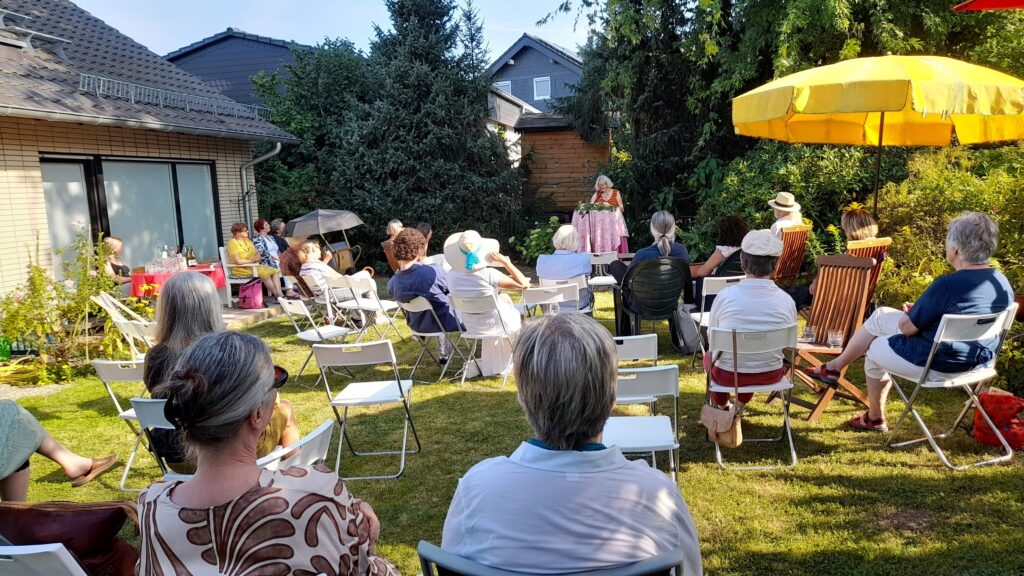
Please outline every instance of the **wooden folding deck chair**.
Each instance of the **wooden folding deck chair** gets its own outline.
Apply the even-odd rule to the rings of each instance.
[[[819,257],[816,262],[818,267],[817,288],[807,325],[815,326],[818,342],[802,342],[798,344],[796,359],[797,366],[796,377],[820,395],[816,403],[793,397],[791,403],[810,409],[808,420],[813,422],[818,420],[833,398],[837,395],[867,405],[867,397],[858,387],[845,378],[846,368],[842,369],[837,387],[824,386],[798,369],[802,363],[814,367],[824,364],[823,356],[838,356],[864,320],[871,272],[874,266],[873,259],[856,257],[846,254]],[[841,330],[843,334],[843,347],[833,348],[824,343],[829,330]]]
[[[869,302],[873,300],[881,269],[893,240],[888,237],[848,241],[846,248],[846,253],[852,256],[863,258],[872,258],[875,263],[871,273],[867,298]]]
[[[784,228],[782,234],[783,250],[771,279],[780,285],[788,286],[799,275],[804,258],[807,239],[812,228],[810,225],[798,225]]]

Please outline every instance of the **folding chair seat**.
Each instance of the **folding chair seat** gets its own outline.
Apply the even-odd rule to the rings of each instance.
[[[953,470],[964,470],[972,467],[1010,461],[1014,455],[1012,449],[981,404],[978,397],[982,386],[997,376],[994,357],[989,364],[952,376],[932,371],[931,367],[939,347],[945,344],[998,340],[997,355],[1000,350],[1016,314],[1017,304],[1013,303],[1001,313],[979,315],[944,315],[940,321],[932,347],[920,377],[916,378],[890,371],[894,388],[906,405],[890,434],[886,443],[887,447],[903,447],[927,441],[945,466]],[[972,406],[983,418],[1000,442],[1003,449],[1003,455],[969,464],[957,466],[951,463],[936,440],[945,438],[956,430]],[[943,433],[933,434],[914,405],[922,390],[959,389],[965,392],[969,398],[951,427]],[[908,415],[912,415],[925,436],[902,442],[893,442],[896,435]],[[916,383],[909,397],[904,393],[897,379],[907,380]]]
[[[421,345],[421,350],[413,366],[409,375],[410,380],[414,379],[414,375],[420,364],[425,353],[440,366],[443,355],[441,348],[440,339],[445,339],[451,352],[446,362],[442,365],[439,377],[433,382],[439,382],[444,379],[445,374],[456,354],[466,359],[458,348],[458,344],[461,340],[461,332],[454,343],[450,338],[448,333],[444,331],[443,326],[433,307],[426,298],[419,296],[408,302],[399,304],[405,314],[412,336]],[[438,330],[433,332],[420,332],[413,329],[410,320],[410,314],[423,314],[428,312]],[[439,341],[437,357],[430,351],[429,340]],[[416,381],[426,383],[426,381]]]
[[[137,452],[142,434],[134,408],[123,406],[114,389],[114,383],[137,383],[141,385],[140,394],[146,393],[146,388],[143,382],[144,365],[142,361],[93,360],[92,365],[107,392],[120,419],[125,422],[135,437],[134,446],[128,458],[120,480],[119,488],[123,491],[127,491],[126,480]]]
[[[559,280],[545,279],[539,279],[539,283],[541,287],[563,287],[563,302],[576,302],[575,310],[570,309],[569,312],[575,312],[587,314],[592,314],[593,308],[593,295],[589,288],[588,277],[584,275],[580,275],[571,278]],[[558,307],[558,312],[563,312],[567,311],[561,303]],[[572,288],[575,285],[575,297]],[[581,300],[587,300],[583,303]]]
[[[564,296],[566,292],[555,286],[550,286],[546,287],[536,287],[528,288],[522,291],[521,301],[514,305],[520,314],[527,317],[532,316],[539,307],[542,307],[545,312],[567,300]],[[578,292],[575,291],[575,285],[573,285],[571,291],[578,299]]]
[[[610,289],[617,284],[613,276],[609,275],[607,268],[610,263],[615,261],[619,258],[616,252],[606,252],[602,253],[591,253],[591,262],[594,269],[589,281],[589,285],[592,290],[605,290]]]
[[[672,397],[672,415],[628,416],[614,416],[609,418],[604,429],[603,440],[606,445],[617,445],[623,452],[638,453],[651,453],[652,465],[656,466],[656,451],[668,451],[672,476],[676,479],[676,452],[679,448],[677,419],[679,390],[679,370],[676,364],[662,366],[619,370],[616,388],[616,403],[644,403],[666,397]]]
[[[487,296],[473,297],[460,297],[449,294],[449,301],[454,310],[463,316],[482,315],[494,315],[498,320],[498,324],[501,329],[499,333],[479,333],[463,331],[462,339],[471,340],[472,344],[462,369],[461,385],[464,386],[468,367],[471,361],[481,374],[482,372],[475,355],[479,342],[485,340],[501,339],[507,341],[511,347],[512,340],[511,335],[506,327],[499,311],[499,306],[495,295],[491,294]],[[503,372],[502,387],[506,384],[512,365],[511,355],[507,367]]]
[[[708,331],[709,348],[711,361],[709,369],[706,374],[707,390],[706,401],[710,402],[710,394],[714,392],[737,394],[779,393],[782,398],[783,423],[780,433],[777,437],[765,438],[751,438],[744,436],[743,442],[776,442],[785,438],[788,442],[791,463],[766,466],[726,466],[723,460],[720,444],[714,442],[716,459],[721,468],[739,470],[764,470],[797,465],[797,455],[792,435],[789,413],[790,399],[790,392],[793,387],[793,370],[797,337],[797,325],[793,325],[772,330],[754,331],[715,328],[711,327]],[[712,379],[711,373],[722,353],[732,354],[732,365],[724,368],[735,374],[739,373],[738,364],[739,358],[744,355],[762,354],[789,351],[789,374],[777,382],[770,384],[738,387],[735,383],[717,382]]]
[[[61,543],[21,545],[0,545],[0,573],[10,576],[87,576],[87,574],[69,550]]]
[[[364,320],[356,340],[358,342],[371,326],[381,339],[386,338],[388,330],[393,330],[404,342],[404,338],[395,323],[400,307],[397,301],[379,299],[373,279],[366,278],[356,278],[348,276],[328,277],[328,285],[333,289],[349,290],[352,300],[344,302],[339,306],[344,308],[358,310],[364,314]],[[378,329],[375,321],[369,321],[367,313],[384,316],[389,326],[382,332]]]
[[[709,276],[703,278],[702,285],[702,292],[699,298],[699,311],[695,312],[691,312],[691,317],[698,328],[699,342],[699,350],[695,350],[692,358],[691,367],[695,366],[698,353],[702,356],[706,353],[707,349],[705,337],[702,333],[706,330],[710,316],[710,310],[705,308],[706,300],[708,296],[718,295],[723,289],[740,283],[746,276],[731,276],[721,277]]]
[[[279,303],[291,322],[299,339],[312,344],[334,341],[339,339],[343,340],[352,331],[348,328],[331,324],[321,325],[317,323],[303,301],[297,300],[282,299]],[[312,348],[295,378],[296,383],[298,381],[313,355]],[[310,327],[303,330],[303,324]]]
[[[474,576],[522,576],[523,572],[514,572],[486,566],[444,550],[426,541],[420,541],[417,548],[417,553],[420,559],[422,576],[446,576],[451,575]],[[574,572],[572,576],[649,576],[670,574],[674,568],[676,575],[683,576],[682,566],[685,559],[683,550],[672,550],[631,564],[603,570]]]
[[[225,305],[229,307],[237,298],[232,297],[232,286],[239,286],[248,282],[258,277],[258,264],[232,265],[229,261],[226,249],[224,246],[219,247],[219,254],[226,280],[224,288],[224,293]],[[247,276],[235,276],[231,274],[232,268],[249,268],[252,272]]]
[[[411,415],[411,391],[414,381],[401,379],[391,340],[353,344],[314,344],[313,350],[321,372],[320,379],[323,383],[331,407],[340,426],[340,437],[335,469],[340,473],[341,449],[342,438],[355,456],[400,455],[400,465],[397,473],[389,476],[371,476],[345,479],[366,479],[397,478],[403,473],[407,454],[419,453],[421,446]],[[358,452],[346,430],[349,408],[392,404],[402,404],[405,411],[402,445],[401,449],[370,452]],[[331,388],[331,375],[336,375],[334,368],[348,368],[373,365],[389,365],[394,378],[384,380],[347,383],[336,395]],[[416,444],[416,450],[408,449],[408,439],[410,428]]]

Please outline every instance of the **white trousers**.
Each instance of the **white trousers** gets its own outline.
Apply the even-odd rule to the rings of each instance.
[[[923,368],[905,359],[892,350],[889,343],[889,336],[900,334],[899,321],[905,314],[899,310],[887,307],[880,307],[864,322],[863,328],[875,337],[865,355],[864,370],[866,376],[877,380],[886,381],[890,380],[890,371],[902,377],[916,381],[922,376]],[[952,375],[932,370],[931,374],[936,379],[952,377]]]

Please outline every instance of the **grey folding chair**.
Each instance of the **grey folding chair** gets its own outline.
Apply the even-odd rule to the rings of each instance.
[[[472,345],[462,369],[461,385],[465,386],[466,372],[470,362],[474,363],[480,373],[483,373],[475,356],[478,344],[481,340],[498,339],[503,339],[511,344],[511,336],[501,316],[496,296],[492,295],[477,297],[460,297],[449,294],[449,301],[454,310],[465,316],[494,314],[497,318],[501,329],[500,333],[476,333],[468,331],[463,331],[462,338],[472,341]],[[507,383],[508,376],[512,367],[512,360],[511,355],[507,367],[503,372],[502,387]]]
[[[892,430],[886,443],[887,447],[903,447],[927,441],[945,466],[953,470],[962,470],[973,467],[1011,461],[1013,456],[1013,451],[979,401],[978,394],[984,384],[996,377],[995,358],[988,364],[960,374],[951,375],[934,372],[931,367],[938,349],[943,344],[998,340],[997,355],[1013,322],[1018,304],[1014,303],[1001,313],[978,315],[944,315],[940,321],[932,347],[922,373],[908,398],[898,383],[897,378],[915,382],[914,378],[890,371],[893,381],[893,387],[907,405]],[[953,465],[939,445],[937,440],[946,438],[957,429],[972,406],[978,411],[1002,444],[1003,451],[1001,456],[959,466]],[[925,390],[958,388],[965,392],[969,399],[950,428],[943,433],[933,434],[914,405],[920,393]],[[897,443],[892,441],[908,415],[912,415],[923,433],[923,437]]]
[[[426,541],[421,540],[416,548],[420,559],[422,576],[447,576],[451,575],[472,576],[523,576],[523,572],[514,572],[486,566],[444,550]],[[673,568],[678,576],[684,575],[681,567],[684,561],[684,552],[680,550],[672,550],[632,564],[603,570],[572,572],[572,576],[647,576],[672,574]]]
[[[340,437],[335,469],[340,473],[341,449],[342,438],[355,456],[398,455],[401,457],[398,473],[392,475],[351,478],[346,479],[370,479],[397,478],[403,473],[407,454],[419,453],[421,447],[411,414],[411,390],[414,382],[409,379],[401,379],[393,347],[390,340],[352,344],[314,344],[313,349],[321,374],[320,379],[323,383],[332,409],[340,426]],[[349,408],[399,404],[403,405],[405,412],[402,445],[401,449],[371,452],[357,452],[346,428]],[[367,366],[371,365],[389,365],[393,378],[384,380],[347,383],[339,393],[335,394],[331,387],[331,374],[337,375],[334,368]],[[411,451],[408,447],[408,437],[411,429],[417,448]]]
[[[448,333],[444,331],[443,326],[431,303],[422,296],[419,296],[406,303],[399,303],[405,315],[412,335],[421,346],[421,350],[409,374],[409,379],[414,379],[414,375],[420,364],[425,354],[440,365],[443,354],[438,343],[438,356],[430,350],[429,341],[434,340],[438,342],[442,339],[446,340],[451,352],[446,362],[442,365],[439,377],[434,382],[439,382],[444,379],[445,373],[457,354],[465,360],[465,357],[457,347],[461,339],[461,331],[454,343],[450,338]],[[412,324],[409,320],[411,314],[424,314],[429,313],[434,324],[439,330],[432,332],[419,332],[412,329]],[[423,383],[429,383],[426,381],[416,381]]]
[[[321,325],[316,322],[304,302],[300,300],[281,299],[279,303],[291,322],[299,339],[311,344],[342,340],[351,332],[349,328],[331,324]],[[312,348],[295,378],[295,383],[299,380],[313,355]],[[309,328],[303,328],[304,324]]]
[[[129,491],[126,487],[126,480],[139,447],[142,434],[134,408],[123,406],[114,389],[114,385],[120,383],[134,383],[139,384],[139,394],[147,392],[143,381],[144,363],[140,361],[92,360],[92,365],[101,381],[111,400],[119,419],[125,422],[135,437],[135,442],[128,458],[121,477],[119,487],[123,491]]]
[[[676,479],[676,453],[678,449],[678,424],[679,370],[676,364],[662,366],[619,370],[616,386],[616,403],[628,404],[647,403],[653,405],[658,398],[672,397],[672,417],[661,415],[637,416],[612,416],[605,424],[603,440],[606,445],[617,445],[623,452],[638,453],[651,453],[652,466],[656,466],[656,451],[668,451],[672,476]]]
[[[706,401],[710,401],[711,392],[740,394],[745,393],[781,393],[783,420],[779,436],[766,438],[743,438],[743,442],[776,442],[787,438],[791,463],[765,466],[727,466],[724,462],[719,444],[714,442],[716,459],[720,467],[736,470],[765,470],[796,465],[797,459],[790,422],[790,391],[793,387],[793,372],[797,335],[797,324],[771,330],[755,331],[744,331],[711,327],[708,331],[709,349],[712,359],[706,372],[707,392]],[[712,369],[724,352],[732,355],[732,366],[727,367],[737,376],[739,357],[746,355],[758,355],[787,350],[789,358],[789,373],[776,383],[739,387],[735,381],[731,385],[714,381],[711,376]]]
[[[727,287],[739,284],[746,276],[726,276],[720,277],[708,276],[703,278],[702,293],[699,298],[699,312],[691,312],[691,317],[697,327],[698,331],[699,350],[695,350],[692,358],[691,367],[695,367],[698,354],[698,351],[702,357],[707,352],[707,348],[704,335],[700,332],[708,327],[710,312],[705,306],[707,296],[717,295]]]
[[[75,558],[61,542],[50,544],[24,545],[0,545],[0,574],[7,576],[83,576],[87,575]]]

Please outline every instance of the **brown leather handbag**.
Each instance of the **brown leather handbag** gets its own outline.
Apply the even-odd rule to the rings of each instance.
[[[86,573],[92,576],[134,576],[139,554],[137,549],[118,535],[126,521],[130,518],[138,532],[138,519],[135,502],[91,503],[51,502],[28,503],[24,502],[0,502],[0,534],[15,545],[30,545],[52,543],[62,543],[73,555]]]
[[[741,445],[743,441],[742,428],[742,411],[739,406],[738,401],[739,392],[736,362],[737,338],[735,329],[732,331],[733,375],[734,392],[737,397],[737,402],[731,403],[728,408],[721,408],[712,405],[710,387],[711,379],[710,375],[714,365],[721,353],[708,366],[706,401],[701,410],[699,422],[707,428],[710,440],[724,447],[735,448]]]

